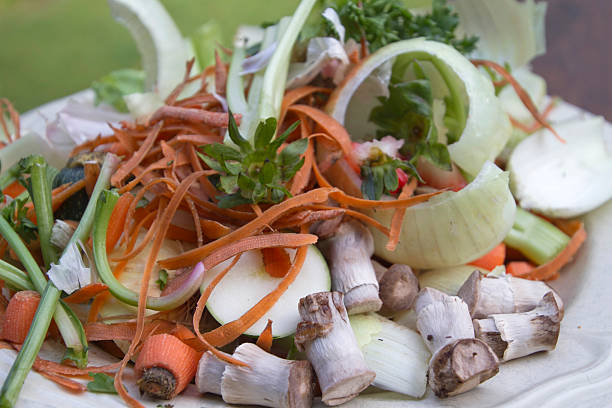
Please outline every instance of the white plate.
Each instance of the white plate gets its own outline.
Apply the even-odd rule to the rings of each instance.
[[[612,265],[612,247],[609,242],[612,237],[612,201],[584,217],[588,239],[574,261],[563,270],[559,279],[550,283],[561,295],[567,307],[556,351],[548,353],[540,353],[502,365],[498,375],[468,393],[443,400],[436,398],[430,391],[423,400],[410,399],[393,393],[375,393],[364,395],[342,406],[349,407],[505,407],[597,407],[612,406]],[[31,372],[26,379],[17,407],[74,407],[107,408],[124,406],[118,396],[104,394],[69,394],[35,372]],[[22,118],[22,127],[44,133],[45,118],[52,118],[65,102],[66,97],[26,113]],[[171,402],[175,407],[190,408],[227,406],[220,398],[200,395],[192,384],[179,398]],[[563,104],[554,113],[550,120],[557,121],[570,119],[588,114],[569,104]],[[0,350],[0,382],[3,382],[16,353],[8,350]],[[94,348],[90,353],[91,364],[102,364],[110,360]],[[612,125],[606,123],[606,135],[608,146],[612,146]],[[58,352],[47,344],[43,351],[48,356]],[[146,406],[154,407],[165,402],[145,402]],[[126,384],[134,383],[129,373],[126,377]],[[137,395],[137,390],[130,388],[132,395]]]

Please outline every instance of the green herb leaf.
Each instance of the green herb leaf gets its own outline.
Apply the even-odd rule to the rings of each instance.
[[[336,10],[346,30],[345,37],[353,39],[359,43],[364,36],[367,41],[370,51],[373,52],[389,43],[412,38],[423,37],[448,44],[454,47],[464,55],[474,51],[478,37],[469,37],[457,38],[455,32],[459,22],[458,15],[447,6],[445,0],[434,0],[431,13],[420,15],[413,15],[400,0],[337,0],[326,2]],[[337,36],[334,28],[327,20],[323,20],[323,36]]]
[[[118,394],[114,386],[114,381],[112,377],[108,375],[101,373],[97,373],[89,372],[89,376],[94,379],[88,383],[87,386],[88,391],[96,393],[101,393]]]
[[[167,285],[168,275],[167,270],[163,269],[162,268],[159,272],[159,276],[155,283],[158,285],[159,289],[163,291]]]

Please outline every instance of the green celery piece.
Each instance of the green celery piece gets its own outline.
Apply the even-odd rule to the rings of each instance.
[[[58,258],[55,248],[50,241],[51,233],[54,221],[51,196],[51,186],[48,181],[47,172],[47,164],[45,160],[42,156],[32,156],[29,160],[29,164],[31,176],[30,178],[32,186],[32,199],[37,217],[37,225],[41,249],[45,265],[48,269],[51,264],[57,262]]]
[[[539,265],[543,264],[555,258],[555,256],[565,248],[570,241],[570,237],[553,225],[545,220],[527,211],[517,207],[516,217],[512,228],[504,240],[507,245],[518,250],[522,253],[529,259]]]
[[[0,259],[0,279],[7,283],[8,285],[17,290],[35,290],[27,274],[14,266]]]
[[[50,324],[53,315],[57,307],[61,292],[55,288],[49,280],[42,292],[41,299],[26,339],[14,363],[11,368],[0,392],[0,407],[13,407],[17,401],[21,389],[26,377],[30,371],[36,357],[44,340]]]

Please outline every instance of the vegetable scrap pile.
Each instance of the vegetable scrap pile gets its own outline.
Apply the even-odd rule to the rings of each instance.
[[[210,25],[186,41],[159,2],[108,1],[114,16],[131,30],[144,55],[145,69],[116,71],[94,83],[95,98],[68,106],[46,130],[47,151],[29,156],[32,137],[20,129],[19,116],[7,100],[0,101],[1,148],[0,295],[1,347],[19,351],[0,393],[1,406],[14,406],[30,368],[72,392],[115,393],[133,408],[151,399],[172,401],[194,382],[198,392],[219,395],[226,403],[287,407],[310,406],[318,396],[328,406],[348,402],[369,386],[422,398],[429,388],[440,399],[463,393],[503,371],[502,362],[555,348],[564,311],[562,298],[543,281],[556,279],[587,239],[580,216],[611,197],[590,193],[562,208],[529,193],[538,189],[524,179],[525,154],[523,145],[538,137],[550,145],[550,159],[568,163],[567,172],[589,149],[574,149],[572,128],[547,122],[556,102],[547,103],[541,80],[525,64],[540,51],[541,5],[509,1],[496,13],[521,16],[505,26],[479,21],[466,5],[477,0],[457,0],[455,8],[435,0],[423,10],[397,0],[337,1],[322,6],[314,0],[302,0],[293,15],[263,27],[241,26],[231,49],[220,47]],[[523,27],[526,54],[505,55],[487,39],[513,42],[517,23]],[[62,361],[50,361],[37,354],[46,339],[65,348]],[[100,367],[89,363],[88,348],[95,344],[118,359]],[[132,364],[138,380],[133,385],[123,374]],[[597,157],[602,168],[611,168],[611,157]],[[588,126],[600,130],[602,122],[593,120]],[[548,170],[549,184],[560,174]],[[190,59],[190,47],[199,51]],[[127,387],[139,388],[139,397]]]

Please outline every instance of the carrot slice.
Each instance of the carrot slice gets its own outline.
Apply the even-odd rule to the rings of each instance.
[[[153,145],[158,136],[163,123],[157,123],[150,131],[147,137],[137,151],[125,162],[118,168],[111,178],[111,184],[114,186],[119,186],[122,181],[132,172],[137,165],[139,165]]]
[[[40,301],[40,295],[34,291],[21,291],[14,294],[9,303],[4,315],[4,319],[2,323],[2,338],[13,343],[21,344],[25,341]]]
[[[256,345],[268,352],[270,352],[272,345],[273,341],[272,330],[272,320],[268,319],[268,323],[256,341]]]
[[[127,217],[128,211],[133,199],[131,194],[127,193],[120,196],[113,210],[108,228],[106,239],[106,244],[107,254],[109,254],[115,247],[123,232]]]
[[[25,187],[18,181],[14,181],[6,187],[3,191],[3,194],[15,198],[25,191]]]
[[[469,263],[471,265],[479,267],[492,271],[496,267],[504,264],[505,259],[506,255],[506,245],[502,242],[495,247],[489,252],[481,257]]]
[[[289,256],[287,252],[282,248],[263,248],[261,251],[266,272],[272,277],[277,278],[281,278],[285,276],[288,272],[291,266],[291,261]]]
[[[566,246],[555,258],[548,262],[537,267],[528,273],[520,275],[519,277],[532,280],[554,280],[559,276],[559,272],[561,268],[571,261],[578,250],[586,239],[587,234],[584,228],[584,224],[580,221],[553,220],[553,223],[564,232],[572,237]]]
[[[536,267],[532,263],[524,261],[515,261],[509,262],[506,266],[506,272],[511,275],[517,277],[521,277],[528,276]]]
[[[139,353],[134,369],[137,375],[140,379],[139,384],[140,389],[152,394],[157,397],[161,397],[165,399],[170,399],[177,395],[184,390],[195,376],[200,354],[173,335],[167,334],[158,334],[147,338],[142,347]],[[148,371],[157,368],[164,368],[174,380],[174,384],[170,383],[167,387],[161,386],[158,382],[153,379],[148,377]],[[150,385],[147,380],[151,380]]]

